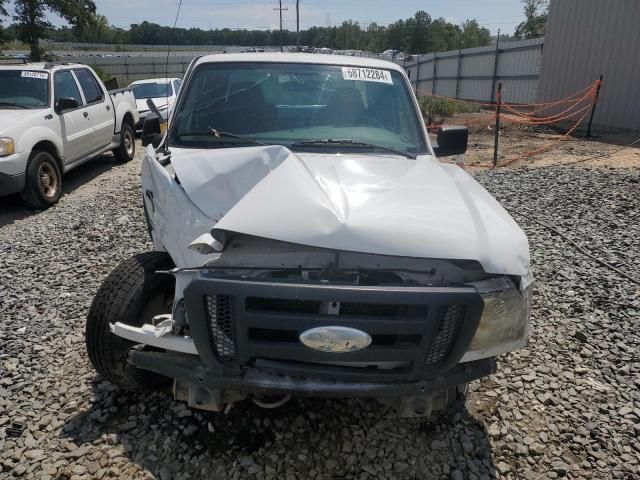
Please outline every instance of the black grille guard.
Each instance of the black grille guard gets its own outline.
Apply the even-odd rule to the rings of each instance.
[[[212,375],[234,377],[256,371],[271,375],[282,375],[350,382],[410,382],[438,377],[455,367],[465,353],[478,325],[484,305],[479,293],[472,287],[421,287],[353,286],[236,280],[202,274],[183,291],[191,333],[205,371]],[[373,344],[359,351],[343,353],[320,352],[309,348],[297,341],[297,334],[314,327],[328,325],[347,326],[367,332],[375,338],[399,335],[416,339],[414,343],[401,345]],[[397,306],[401,314],[389,315],[345,314],[337,315],[303,312],[284,312],[247,308],[249,298],[275,299],[279,301],[338,302],[350,304]],[[295,340],[283,341],[277,336],[272,342],[250,337],[252,329],[297,333]],[[407,368],[388,370],[347,365],[351,362],[355,365],[396,362],[405,364]],[[217,302],[214,311],[224,311],[227,324],[212,325],[211,312],[212,302]],[[220,333],[225,331],[234,348],[218,352],[221,345]],[[224,310],[220,309],[220,298],[225,298]]]

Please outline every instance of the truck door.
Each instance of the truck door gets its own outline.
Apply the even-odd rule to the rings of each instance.
[[[98,150],[107,146],[111,143],[114,133],[115,121],[115,115],[111,100],[91,71],[84,68],[74,69],[74,73],[77,78],[85,97],[87,111],[93,128],[92,151]]]
[[[60,98],[72,98],[77,101],[78,107],[74,109],[62,111],[57,113],[60,124],[60,128],[64,151],[64,160],[65,164],[69,164],[89,154],[91,150],[91,139],[93,131],[91,123],[89,120],[78,85],[70,70],[55,71],[54,78],[54,107]]]

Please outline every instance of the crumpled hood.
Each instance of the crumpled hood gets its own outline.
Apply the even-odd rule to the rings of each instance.
[[[49,111],[46,109],[14,109],[0,108],[0,133],[8,136],[17,137],[34,124],[39,124],[40,122],[35,119],[42,120]]]
[[[189,198],[205,214],[216,221],[214,231],[229,231],[324,248],[408,257],[477,260],[488,273],[526,275],[529,270],[528,242],[523,232],[496,200],[469,175],[457,166],[444,164],[427,155],[416,160],[369,154],[338,155],[318,154],[295,154],[282,146],[184,152],[172,158],[172,162],[179,180]]]

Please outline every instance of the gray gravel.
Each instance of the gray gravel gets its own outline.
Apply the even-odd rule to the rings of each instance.
[[[372,401],[296,399],[278,410],[266,411],[245,402],[223,416],[192,411],[163,393],[142,396],[120,393],[92,372],[84,350],[84,318],[99,283],[119,261],[148,247],[139,190],[139,159],[122,167],[107,156],[69,175],[65,195],[57,207],[38,213],[28,212],[13,198],[0,203],[0,478],[81,479],[89,478],[380,479],[598,478],[640,478],[640,384],[639,335],[640,289],[580,254],[528,218],[515,216],[529,235],[537,281],[530,346],[500,360],[498,374],[473,385],[466,411],[447,421],[399,421],[385,417],[385,410]],[[601,258],[640,279],[640,208],[638,172],[551,169],[521,173],[505,172],[478,174],[478,179],[506,205],[557,226]]]

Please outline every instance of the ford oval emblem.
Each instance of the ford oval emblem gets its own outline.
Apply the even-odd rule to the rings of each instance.
[[[365,332],[353,328],[337,326],[325,326],[310,329],[303,332],[299,337],[301,342],[306,346],[315,350],[331,353],[342,353],[358,351],[369,346],[372,340],[371,336]]]

